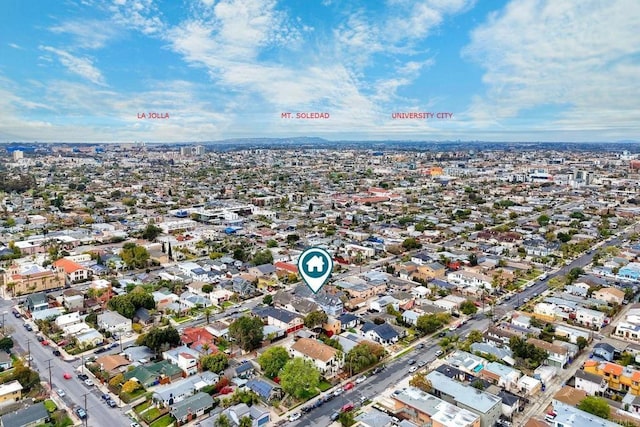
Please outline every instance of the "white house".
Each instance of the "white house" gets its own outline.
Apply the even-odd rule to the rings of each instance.
[[[129,319],[114,311],[105,311],[105,312],[97,316],[97,320],[99,328],[103,329],[112,333],[120,332],[127,332],[131,331],[132,325],[131,319]]]
[[[198,361],[200,356],[199,352],[186,346],[182,346],[163,352],[163,358],[172,364],[177,366],[184,371],[187,376],[194,375],[198,372]]]
[[[597,396],[602,396],[607,390],[608,384],[605,378],[599,375],[591,373],[585,372],[584,370],[578,369],[575,373],[575,388],[579,390],[585,391],[588,395]]]

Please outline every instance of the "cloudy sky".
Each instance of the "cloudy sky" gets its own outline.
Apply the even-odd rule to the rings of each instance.
[[[367,140],[371,139],[537,141],[614,141],[640,138],[640,2],[636,0],[417,0],[59,0],[2,0],[0,10],[0,141],[170,142],[175,141],[207,141],[240,137],[318,136],[334,140]],[[297,119],[297,113],[322,113],[329,118]],[[397,118],[397,113],[428,113]]]

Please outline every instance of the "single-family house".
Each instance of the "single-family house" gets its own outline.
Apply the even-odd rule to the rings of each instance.
[[[106,311],[97,316],[98,327],[112,333],[117,333],[130,332],[132,329],[132,323],[131,319],[126,318],[119,313],[115,311]]]
[[[267,402],[271,402],[273,400],[280,399],[285,395],[281,387],[276,383],[265,378],[255,378],[249,380],[245,385],[248,389],[258,394],[263,401]]]
[[[65,278],[65,282],[68,284],[78,283],[86,281],[90,279],[93,273],[91,269],[84,266],[78,263],[66,258],[62,258],[54,261],[53,266],[59,271],[64,273]]]
[[[370,322],[366,322],[362,327],[362,331],[365,337],[366,338],[375,342],[385,345],[390,345],[395,343],[400,339],[400,334],[391,325],[386,322],[378,325]]]
[[[20,400],[22,396],[22,392],[23,388],[19,381],[15,380],[8,382],[0,385],[0,403],[15,401]]]
[[[593,348],[593,355],[598,357],[609,362],[613,361],[615,357],[616,349],[612,345],[605,342],[600,342],[595,344]]]
[[[621,290],[616,288],[610,287],[604,287],[592,293],[592,298],[604,301],[611,305],[613,304],[622,305],[625,298],[625,293]]]
[[[163,352],[163,358],[172,364],[178,366],[187,376],[194,375],[198,372],[198,362],[200,358],[200,352],[199,352],[184,345],[184,346],[179,347]]]
[[[175,418],[178,426],[186,424],[204,414],[206,411],[214,406],[214,401],[211,395],[203,392],[199,392],[191,396],[187,397],[183,400],[172,405],[170,411],[171,415]]]
[[[317,340],[308,338],[300,338],[291,346],[290,351],[293,357],[302,357],[306,359],[311,360],[325,378],[332,378],[337,375],[344,364],[344,354],[336,349]]]
[[[589,395],[596,396],[602,396],[607,390],[608,384],[605,378],[597,374],[587,372],[583,370],[579,369],[575,373],[575,389],[581,390],[585,392]]]

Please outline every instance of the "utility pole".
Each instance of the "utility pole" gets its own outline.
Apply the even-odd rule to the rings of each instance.
[[[50,359],[49,359],[45,362],[49,362],[48,363],[49,381],[50,391],[53,391],[52,382],[51,365],[51,361],[55,359],[52,358]]]
[[[31,357],[30,350],[30,344],[31,340],[29,339],[26,340],[28,350],[27,363],[28,368],[30,368]]]
[[[90,393],[86,393],[83,395],[84,399],[84,407],[85,413],[84,425],[86,427],[88,423],[88,416],[87,399],[87,395]]]
[[[8,312],[9,311],[4,311],[1,313],[2,317],[2,334],[4,338],[5,332],[5,316]]]

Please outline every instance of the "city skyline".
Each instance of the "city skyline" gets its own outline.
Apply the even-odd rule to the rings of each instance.
[[[0,141],[153,142],[215,141],[232,138],[317,136],[331,140],[383,140],[600,141],[637,140],[639,115],[639,42],[634,20],[640,13],[638,2],[620,0],[611,3],[519,0],[494,2],[392,0],[372,6],[368,2],[315,1],[301,5],[291,1],[202,1],[181,5],[167,2],[117,0],[111,3],[89,1],[54,3],[8,1],[0,6],[5,22],[0,31],[0,104],[4,112],[0,128]],[[313,115],[312,119],[297,118],[299,112]]]

